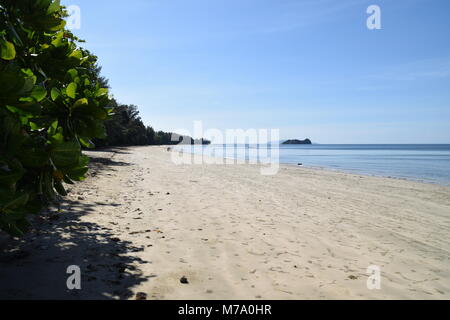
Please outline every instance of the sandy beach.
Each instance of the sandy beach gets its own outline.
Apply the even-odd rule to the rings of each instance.
[[[450,187],[402,180],[351,174],[283,165],[277,175],[261,176],[258,165],[175,165],[171,160],[171,152],[161,147],[134,147],[87,153],[93,158],[91,171],[87,180],[70,187],[70,195],[34,221],[36,227],[23,239],[12,240],[2,235],[0,239],[0,298],[7,299],[80,299],[133,299],[138,292],[146,293],[148,299],[450,299]],[[68,265],[79,265],[82,271],[82,289],[69,291],[66,286]],[[367,267],[379,265],[381,273],[381,289],[367,289]],[[180,283],[183,276],[189,283]]]

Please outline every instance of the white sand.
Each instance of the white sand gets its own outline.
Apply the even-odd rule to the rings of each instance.
[[[75,185],[62,210],[62,218],[53,223],[48,232],[32,233],[33,248],[46,242],[45,237],[57,233],[60,238],[58,243],[50,243],[51,249],[36,250],[24,245],[31,255],[12,262],[0,262],[0,297],[39,298],[88,298],[131,297],[138,292],[147,293],[149,299],[362,299],[450,299],[450,187],[393,179],[364,176],[313,169],[283,166],[276,176],[262,176],[257,165],[174,165],[170,159],[171,153],[160,147],[139,147],[117,153],[93,152],[94,157],[112,157],[113,162],[82,183]],[[65,285],[63,266],[79,263],[83,271],[83,290],[75,293],[59,288]],[[369,290],[366,285],[367,277],[366,268],[377,264],[381,269],[381,290]],[[116,261],[122,262],[126,271],[118,271],[112,267]],[[34,273],[31,282],[23,275],[32,269]],[[188,278],[189,284],[179,283],[182,276]],[[77,220],[69,224],[72,214],[77,214]],[[117,253],[107,255],[115,245]],[[22,281],[10,281],[16,277]]]

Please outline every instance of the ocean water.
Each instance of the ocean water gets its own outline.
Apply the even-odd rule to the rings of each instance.
[[[277,157],[280,163],[297,165],[299,163],[309,167],[319,167],[355,173],[400,178],[450,185],[450,144],[440,145],[398,145],[391,144],[351,145],[326,145],[314,144],[312,145],[280,145]],[[254,159],[256,154],[268,146],[242,145],[210,145],[208,146],[180,146],[184,151],[218,157],[240,159]]]

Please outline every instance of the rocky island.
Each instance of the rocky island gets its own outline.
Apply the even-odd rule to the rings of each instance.
[[[312,144],[311,140],[307,138],[308,139],[303,140],[293,139],[284,141],[282,144]]]

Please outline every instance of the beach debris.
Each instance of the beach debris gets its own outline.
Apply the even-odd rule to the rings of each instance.
[[[82,201],[86,199],[85,198],[80,196],[79,195],[78,200]]]
[[[143,292],[138,292],[135,297],[135,300],[147,300],[147,294]]]
[[[187,280],[186,276],[182,276],[180,279],[180,283],[185,284],[189,284],[188,279]]]
[[[354,280],[358,279],[358,277],[354,275],[349,275],[348,278],[352,280]]]
[[[249,272],[252,274],[256,273],[256,269],[254,269]]]
[[[170,192],[167,192],[166,195],[170,195]]]
[[[147,229],[149,230],[139,231],[134,231],[128,233],[131,235],[146,233],[151,232],[151,230]]]

